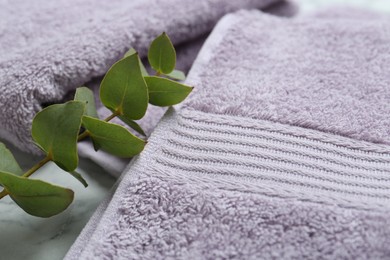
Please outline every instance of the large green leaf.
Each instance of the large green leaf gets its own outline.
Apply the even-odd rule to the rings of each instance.
[[[73,200],[74,194],[72,190],[57,186],[38,180],[24,178],[4,172],[0,172],[0,183],[8,192],[13,200],[26,212],[32,215],[40,217],[50,217],[63,211],[70,205]]]
[[[146,69],[141,60],[142,59],[139,59],[139,63],[142,75],[144,76],[148,76],[149,75]],[[124,58],[125,58],[132,55],[137,53],[135,49],[133,48],[131,48],[125,53]]]
[[[83,120],[83,125],[89,132],[94,144],[95,148],[99,148],[119,157],[131,157],[140,153],[143,149],[145,145],[145,141],[135,136],[131,133],[125,128],[119,125],[110,123],[90,117],[84,115]]]
[[[158,72],[158,73],[167,74],[171,73],[174,69],[176,64],[176,53],[173,45],[171,41],[165,32],[164,32],[153,41],[150,46],[148,53],[148,59],[150,64],[152,68]]]
[[[6,146],[2,143],[0,141],[0,171],[5,172],[13,173],[14,174],[21,175],[24,173],[23,172],[10,150],[6,148]]]
[[[135,53],[119,61],[112,66],[105,76],[101,83],[100,90],[100,97],[103,104],[108,108],[114,112],[116,112],[120,115],[123,114],[132,119],[141,119],[145,114],[148,103],[148,90],[140,69],[138,54]]]
[[[83,115],[86,103],[78,101],[70,101],[64,104],[57,104],[49,106],[38,113],[33,120],[32,127],[32,136],[34,140],[41,149],[46,152],[49,157],[60,167],[66,171],[71,171],[75,170],[78,164],[77,144],[77,140],[81,124],[81,119]]]
[[[74,100],[78,101],[82,101],[86,103],[86,106],[84,114],[92,117],[98,118],[98,116],[96,108],[94,95],[92,90],[86,87],[81,87],[76,89]]]
[[[179,103],[183,101],[189,94],[192,91],[193,87],[187,86],[177,82],[164,78],[156,77],[153,76],[149,77],[145,77],[145,80],[148,86],[149,92],[149,102],[154,105],[159,106],[171,106]]]

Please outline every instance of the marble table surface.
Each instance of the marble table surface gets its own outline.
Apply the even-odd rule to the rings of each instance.
[[[0,259],[14,260],[23,259],[51,260],[62,259],[99,204],[101,202],[115,182],[115,178],[112,177],[101,168],[91,161],[85,159],[81,159],[78,171],[86,180],[90,186],[86,188],[73,177],[60,169],[54,163],[49,163],[31,177],[41,179],[58,185],[71,188],[75,193],[74,201],[65,212],[47,219],[35,217],[27,214],[22,210],[8,197],[0,200]],[[37,162],[39,158],[24,153],[19,151],[8,144],[6,144],[14,154],[16,158],[23,168],[27,169]]]
[[[0,259],[14,260],[23,259],[51,260],[62,259],[99,204],[107,194],[116,180],[93,162],[82,158],[78,171],[89,182],[89,187],[85,188],[74,178],[51,163],[47,165],[37,173],[34,177],[52,182],[59,185],[71,188],[75,193],[75,199],[71,206],[63,213],[48,219],[33,217],[25,213],[20,209],[8,198],[0,199]],[[321,9],[335,4],[350,5],[368,8],[385,12],[390,13],[390,1],[386,0],[292,0],[300,6],[301,14],[316,9]],[[39,159],[9,146],[16,156],[19,163],[26,169],[30,167]]]

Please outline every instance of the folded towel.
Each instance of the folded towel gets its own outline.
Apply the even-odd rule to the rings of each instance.
[[[91,1],[69,0],[50,2],[42,1],[5,0],[0,3],[0,16],[3,20],[0,24],[0,48],[2,52],[0,59],[0,131],[0,137],[8,140],[20,148],[32,152],[38,152],[37,148],[31,144],[30,129],[33,116],[46,104],[59,101],[64,98],[65,94],[95,77],[103,75],[111,65],[125,53],[131,46],[138,50],[140,55],[144,55],[151,40],[163,31],[168,33],[175,44],[193,39],[211,30],[219,18],[226,13],[243,8],[262,8],[278,1],[276,0],[244,0],[240,1],[210,0],[189,1],[177,0],[164,1],[160,0],[136,1],[117,0],[113,1]]]
[[[226,16],[220,21],[204,45],[189,74],[187,83],[195,86],[194,92],[181,107],[169,110],[153,133],[145,150],[129,165],[111,201],[102,204],[93,218],[67,255],[66,259],[163,259],[167,258],[194,259],[278,259],[282,258],[367,259],[390,258],[390,252],[390,94],[388,68],[390,64],[390,27],[388,21],[381,19],[366,19],[364,23],[352,18],[327,19],[308,16],[290,20],[269,16],[256,11],[241,11]]]

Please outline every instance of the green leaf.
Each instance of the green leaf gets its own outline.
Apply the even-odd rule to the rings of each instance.
[[[114,112],[116,112],[120,115],[124,114],[128,117],[135,120],[141,118],[145,115],[148,103],[148,90],[140,69],[138,54],[133,54],[119,61],[112,66],[105,76],[101,83],[100,90],[100,97],[103,104],[108,108]]]
[[[144,136],[146,136],[145,132],[143,130],[139,124],[134,121],[130,119],[125,117],[126,116],[119,116],[119,120],[120,119],[130,127],[138,133]]]
[[[101,149],[101,145],[97,142],[96,143],[95,139],[92,139],[93,146],[95,151],[97,151]]]
[[[172,79],[183,81],[184,81],[186,77],[185,78],[185,74],[181,71],[177,70],[173,70],[172,72],[166,75],[167,76]]]
[[[134,48],[130,48],[124,55],[124,59],[125,58],[132,55],[137,53],[137,52]]]
[[[154,105],[159,106],[171,106],[179,103],[183,101],[189,94],[192,91],[193,87],[187,86],[177,82],[164,78],[150,76],[144,78],[148,86],[149,90],[149,102]]]
[[[86,87],[81,87],[76,89],[74,100],[78,101],[82,101],[86,103],[86,106],[84,114],[85,115],[93,117],[98,118],[93,91]]]
[[[3,172],[7,172],[19,175],[22,175],[23,173],[22,169],[21,168],[15,159],[13,155],[10,150],[6,148],[6,146],[2,143],[0,141],[0,171]]]
[[[77,144],[77,140],[81,124],[81,119],[84,113],[85,103],[78,101],[70,101],[64,104],[56,104],[48,107],[36,114],[32,124],[32,136],[34,140],[41,149],[46,152],[49,157],[61,168],[66,171],[71,171],[75,170],[78,164]]]
[[[67,172],[70,174],[80,182],[81,182],[82,185],[84,185],[84,187],[88,187],[88,183],[86,181],[78,172],[74,171],[70,172]]]
[[[176,53],[173,45],[171,41],[165,32],[164,32],[153,41],[150,46],[148,53],[148,59],[150,64],[152,68],[158,72],[158,73],[167,74],[171,73],[174,69],[176,64]]]
[[[137,52],[134,48],[130,48],[124,55],[124,59],[125,58],[132,55],[137,53]]]
[[[139,63],[142,75],[144,76],[148,76],[149,75],[143,63],[142,63],[141,59],[139,59]],[[137,53],[135,49],[133,48],[130,49],[125,53],[124,58],[125,58],[132,55]]]
[[[110,123],[90,117],[84,115],[83,120],[83,126],[88,130],[93,141],[99,148],[119,157],[131,157],[140,153],[143,149],[145,145],[145,141],[135,136],[131,133],[125,128],[119,125]]]
[[[10,196],[25,212],[38,217],[50,217],[63,211],[70,205],[73,200],[74,194],[72,190],[50,184],[40,180],[29,179],[3,172],[0,172],[0,182],[8,192]]]

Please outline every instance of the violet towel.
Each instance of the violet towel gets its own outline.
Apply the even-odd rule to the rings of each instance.
[[[211,30],[219,18],[226,13],[243,8],[262,8],[278,1],[276,0],[244,0],[240,1],[210,0],[189,1],[185,0],[164,0],[132,1],[118,0],[112,1],[80,0],[46,1],[2,0],[0,4],[0,48],[2,52],[0,56],[0,137],[8,140],[23,150],[38,152],[37,148],[31,144],[30,127],[33,116],[41,109],[44,104],[60,101],[68,92],[98,76],[103,75],[112,63],[121,57],[131,46],[135,48],[143,55],[152,39],[163,31],[168,33],[175,44],[191,40]]]
[[[364,23],[352,18],[336,19],[305,17],[290,20],[273,17],[256,11],[243,11],[223,17],[204,45],[189,75],[187,83],[196,86],[194,92],[181,108],[169,110],[152,135],[145,151],[129,165],[117,190],[107,207],[104,203],[67,255],[67,259],[281,259],[321,258],[326,259],[381,259],[390,257],[390,104],[390,79],[388,71],[390,63],[390,25],[386,19],[366,19]]]

